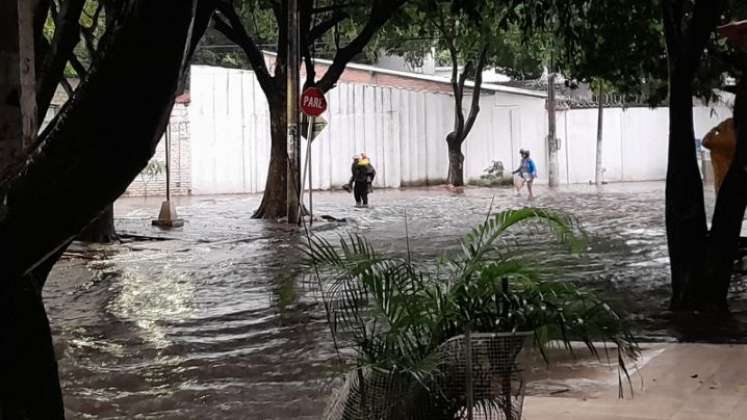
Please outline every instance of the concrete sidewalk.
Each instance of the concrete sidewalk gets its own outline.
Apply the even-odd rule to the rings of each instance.
[[[584,368],[583,380],[578,377],[565,381],[569,392],[562,392],[568,397],[539,395],[526,397],[524,404],[524,420],[635,420],[639,419],[684,420],[747,420],[747,345],[726,345],[674,343],[654,346],[644,351],[639,368],[632,376],[634,396],[626,386],[626,399],[618,399],[617,372],[602,368],[592,369]],[[587,389],[580,392],[578,384],[591,380],[595,385],[592,392]]]

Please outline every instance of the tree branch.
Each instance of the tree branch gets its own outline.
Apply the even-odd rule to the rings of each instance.
[[[311,9],[310,14],[321,14],[329,12],[336,12],[347,8],[353,6],[361,6],[366,5],[363,3],[341,3],[343,4],[338,4]]]
[[[96,10],[95,10],[93,15],[88,15],[84,8],[84,13],[91,18],[92,22],[91,28],[92,30],[98,27],[99,20],[101,11],[102,11],[104,7],[106,2],[104,1],[99,1]]]
[[[387,0],[389,1],[377,2],[373,5],[367,22],[355,39],[346,46],[337,51],[332,63],[323,77],[317,84],[317,87],[326,92],[332,89],[342,74],[346,66],[354,57],[360,53],[375,35],[389,20],[396,11],[404,4],[406,0]]]
[[[681,38],[683,35],[683,29],[682,31],[685,15],[684,6],[685,0],[673,0],[674,2],[672,5],[674,23],[674,27]]]
[[[89,29],[82,25],[79,25],[79,32],[83,40],[87,51],[91,59],[91,64],[97,58],[98,54],[95,47],[95,38],[93,34]]]
[[[278,30],[278,36],[277,53],[275,67],[275,75],[277,87],[280,90],[285,91],[285,80],[280,80],[281,78],[285,78],[287,55],[288,40],[287,9],[287,1],[283,1],[281,5],[279,2],[272,2],[272,8]]]
[[[106,22],[105,23],[108,32],[114,25],[114,24],[120,17],[123,13],[124,0],[111,0],[104,2],[104,10]]]
[[[664,0],[662,3],[662,14],[663,24],[667,49],[669,53],[670,61],[677,59],[682,52],[682,34],[676,21],[676,16],[674,8],[673,0]]]
[[[91,26],[86,28],[84,25],[79,25],[81,34],[84,40],[85,45],[91,58],[91,63],[97,58],[98,54],[96,46],[96,35],[95,33],[98,26],[100,14],[103,8],[105,2],[100,1],[93,15],[89,15],[92,21]],[[84,7],[83,12],[87,15]]]
[[[198,1],[194,26],[192,30],[192,34],[191,43],[188,56],[193,57],[195,52],[198,47],[202,37],[194,36],[195,33],[204,34],[207,29],[216,10],[216,6],[214,2],[208,1]],[[189,66],[189,62],[185,65]]]
[[[62,110],[64,117],[58,118],[40,137],[27,157],[4,173],[0,185],[0,253],[3,257],[0,278],[2,282],[25,275],[72,239],[99,212],[120,195],[148,162],[160,137],[156,132],[158,122],[167,118],[173,102],[177,79],[176,70],[181,63],[190,17],[187,2],[174,0],[137,0],[130,9],[127,25],[117,31],[116,43],[110,45],[81,89],[86,89]],[[137,110],[137,120],[112,130],[120,114]],[[43,217],[44,207],[38,203],[58,203],[53,217]],[[75,188],[87,175],[96,173],[96,178],[83,189]],[[113,108],[111,113],[100,112],[102,105]],[[119,77],[123,69],[129,69],[127,77]]]
[[[487,62],[488,46],[486,43],[482,48],[478,61],[474,83],[472,98],[472,102],[470,112],[466,123],[461,141],[465,139],[473,127],[480,109],[480,100],[482,81],[483,83],[482,73]]]
[[[67,79],[68,78],[63,77],[60,81],[60,83],[63,88],[68,96],[68,97],[72,97],[73,93],[74,93],[74,89],[70,83]]]
[[[344,20],[349,17],[348,15],[343,13],[339,13],[332,16],[331,18],[321,22],[309,30],[307,36],[302,38],[307,39],[310,43],[320,38],[330,30],[336,25]]]
[[[216,2],[218,12],[229,21],[227,22],[217,14],[212,17],[215,23],[215,28],[242,49],[247,57],[257,77],[258,82],[267,95],[272,89],[273,81],[264,59],[264,55],[243,25],[239,17],[236,13],[232,5],[222,1]]]
[[[434,25],[437,27],[448,41],[450,47],[454,47],[453,41],[456,37],[455,32],[451,32],[447,23],[441,7],[437,2],[432,2],[432,7],[436,8],[438,12],[438,21],[433,20]]]
[[[38,76],[37,98],[38,120],[41,124],[51,102],[60,80],[64,78],[64,71],[69,57],[74,56],[73,51],[79,40],[79,20],[86,0],[68,0],[63,3],[59,13],[52,7],[55,11],[55,32]]]
[[[50,8],[54,7],[52,0],[36,0],[36,4],[34,10],[34,43],[37,81],[41,72],[42,63],[44,62],[49,46],[49,42],[44,35],[44,30],[45,24],[50,12]]]
[[[81,81],[87,77],[88,72],[84,65],[80,61],[76,55],[72,51],[68,58],[71,65],[77,74]]]
[[[690,47],[686,50],[688,64],[694,71],[698,66],[707,43],[718,25],[727,2],[724,0],[696,0],[694,7],[692,21],[688,28],[686,36]]]
[[[306,79],[303,86],[304,90],[309,87],[314,86],[316,77],[316,71],[312,56],[311,55],[311,50],[307,42],[302,42],[302,50],[306,72]]]
[[[456,135],[455,140],[461,142],[467,136],[464,132],[465,123],[465,119],[463,107],[464,90],[467,79],[472,70],[473,64],[472,60],[467,61],[467,62],[459,75],[458,80],[452,82],[452,84],[456,84],[455,91],[455,126],[454,131]],[[457,66],[457,59],[452,57],[453,66]]]
[[[347,17],[347,14],[341,13],[336,13],[330,18],[317,24],[312,29],[312,16],[314,12],[311,1],[302,4],[301,17],[301,25],[303,29],[301,37],[301,51],[304,59],[304,63],[306,71],[306,79],[304,83],[304,89],[315,85],[316,77],[316,71],[313,59],[312,53],[314,42],[320,38],[326,33]]]
[[[314,85],[316,77],[316,73],[312,55],[312,49],[315,39],[310,33],[311,32],[313,3],[312,1],[306,1],[300,3],[300,21],[301,27],[300,44],[300,48],[303,59],[306,72],[306,79],[303,85],[304,90],[309,87]]]
[[[434,4],[438,11],[438,19],[430,20],[441,34],[441,38],[445,42],[448,49],[452,67],[451,72],[451,84],[455,102],[454,127],[454,136],[449,138],[458,139],[464,126],[464,116],[462,108],[463,103],[464,81],[459,75],[459,56],[452,32],[448,30],[448,26],[440,5]]]

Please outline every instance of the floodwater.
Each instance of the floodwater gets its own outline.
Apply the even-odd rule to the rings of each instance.
[[[303,233],[282,225],[249,219],[259,202],[260,196],[216,196],[178,199],[178,210],[186,222],[185,228],[165,232],[149,225],[160,204],[158,199],[121,199],[115,206],[118,232],[132,235],[119,245],[90,248],[74,245],[53,271],[44,292],[53,330],[68,418],[252,419],[318,419],[336,383],[340,365],[330,340],[322,309],[301,280],[299,245],[304,241]],[[464,195],[454,195],[441,188],[376,191],[371,197],[372,209],[353,209],[348,193],[314,193],[315,214],[347,219],[345,223],[327,222],[314,224],[315,232],[329,237],[350,232],[365,234],[381,252],[405,253],[405,219],[415,258],[433,257],[457,250],[459,240],[470,228],[484,219],[492,201],[494,210],[531,205],[569,211],[578,217],[589,235],[589,247],[584,256],[569,256],[534,230],[520,230],[507,240],[538,260],[554,266],[557,280],[572,280],[598,290],[634,322],[638,335],[645,340],[702,339],[743,342],[747,315],[747,280],[735,281],[731,299],[737,321],[688,330],[666,311],[669,289],[667,253],[663,219],[663,183],[642,183],[612,185],[567,187],[551,192],[539,187],[538,198],[532,203],[506,189],[468,188]]]

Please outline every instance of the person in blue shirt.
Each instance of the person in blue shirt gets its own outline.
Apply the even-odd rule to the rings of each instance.
[[[534,179],[537,177],[537,171],[535,163],[530,157],[530,151],[522,149],[519,152],[522,159],[519,168],[514,171],[513,174],[518,174],[519,178],[515,185],[516,187],[516,194],[520,195],[521,190],[526,184],[528,191],[529,200],[534,198],[532,188]]]

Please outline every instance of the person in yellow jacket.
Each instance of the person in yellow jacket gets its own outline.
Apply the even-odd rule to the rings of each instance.
[[[714,172],[714,186],[717,195],[734,158],[736,151],[736,132],[733,117],[723,121],[706,135],[703,141],[703,146],[710,150],[712,163]]]
[[[367,167],[368,179],[368,192],[369,194],[373,192],[373,182],[376,175],[376,171],[370,160],[369,156],[365,153],[361,153],[361,159],[360,164]]]
[[[371,165],[370,160],[366,154],[361,154],[359,159],[355,159],[351,169],[352,174],[349,185],[353,185],[353,191],[356,203],[356,207],[360,208],[368,207],[368,196],[371,186],[376,174],[375,168]]]

